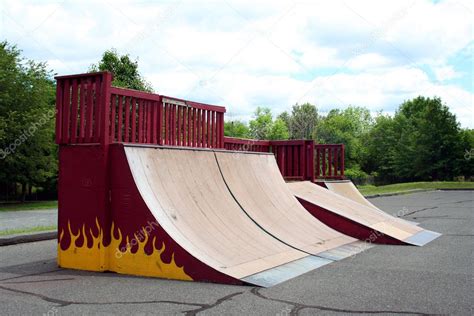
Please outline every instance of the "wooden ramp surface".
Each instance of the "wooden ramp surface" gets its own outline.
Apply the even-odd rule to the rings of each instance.
[[[245,211],[260,227],[273,236],[294,248],[310,254],[333,259],[341,259],[366,249],[353,238],[342,234],[325,225],[315,218],[305,210],[292,194],[283,179],[276,163],[274,156],[269,154],[258,154],[223,152],[215,152],[217,159],[222,174],[229,189]]]
[[[347,198],[332,191],[310,182],[295,182],[287,184],[294,195],[298,198],[320,207],[327,211],[340,215],[341,217],[366,227],[370,230],[379,232],[403,242],[416,245],[423,244],[436,238],[440,234],[426,230],[411,223],[390,215],[380,210],[368,202],[363,204],[354,201],[354,199]],[[355,196],[350,188],[346,192]],[[366,199],[361,195],[362,199]]]
[[[218,271],[235,278],[261,286],[271,286],[332,261],[312,257],[305,253],[288,246],[261,230],[241,209],[229,192],[223,180],[212,151],[200,151],[126,146],[125,151],[134,179],[142,197],[158,222],[174,240],[189,253],[197,259]]]
[[[346,198],[354,201],[358,203],[372,208],[382,216],[387,215],[386,213],[373,204],[367,199],[363,196],[353,183],[352,181],[348,180],[336,180],[332,181],[328,180],[323,182],[327,189],[342,196]],[[419,225],[419,223],[407,220],[400,218],[393,217],[393,219],[400,222],[407,223],[414,225]]]

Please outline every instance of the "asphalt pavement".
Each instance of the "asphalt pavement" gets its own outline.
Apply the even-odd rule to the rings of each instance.
[[[37,210],[15,211],[0,211],[0,231],[16,229],[25,229],[40,226],[48,226],[57,225],[57,209],[46,209],[42,210]]]
[[[0,247],[0,315],[47,315],[112,314],[133,315],[172,314],[234,315],[239,314],[262,315],[330,315],[334,314],[451,315],[474,315],[474,191],[432,191],[420,193],[370,199],[373,203],[389,213],[418,222],[422,227],[442,233],[441,237],[423,247],[378,245],[350,258],[330,264],[271,288],[265,288],[167,280],[121,275],[113,273],[99,273],[62,269],[58,268],[56,262],[56,244],[54,240]]]

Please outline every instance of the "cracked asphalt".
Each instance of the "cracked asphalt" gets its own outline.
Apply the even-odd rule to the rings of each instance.
[[[474,315],[474,303],[474,191],[434,191],[406,195],[377,198],[370,200],[385,211],[420,223],[422,227],[442,233],[440,238],[423,247],[378,245],[355,256],[323,267],[271,288],[260,288],[248,286],[231,286],[207,283],[187,282],[128,276],[111,273],[98,273],[61,269],[56,266],[56,241],[47,241],[0,247],[0,315],[67,315],[100,314],[147,315],[156,314],[221,315],[225,314],[278,315],[386,314],[399,315]]]

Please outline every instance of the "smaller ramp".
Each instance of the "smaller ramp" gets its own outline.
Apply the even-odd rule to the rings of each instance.
[[[420,246],[424,245],[440,236],[441,234],[427,230],[387,214],[380,210],[370,206],[356,202],[310,182],[295,182],[293,183],[288,183],[288,187],[306,209],[314,216],[329,226],[343,233],[359,239],[374,243],[391,244],[408,244]]]
[[[349,180],[326,180],[322,182],[327,189],[344,197],[366,206],[370,207],[379,212],[386,215],[386,213],[373,204],[363,196],[353,183]],[[409,221],[401,218],[393,217],[397,220],[403,222],[407,222],[414,225],[419,225],[419,223],[413,221]]]

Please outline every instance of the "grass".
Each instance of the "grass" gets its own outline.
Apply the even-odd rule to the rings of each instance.
[[[54,230],[58,229],[56,225],[52,225],[50,226],[38,226],[29,228],[15,229],[9,229],[1,231],[0,232],[0,236],[4,236],[17,234],[28,233],[41,232]]]
[[[10,211],[35,210],[48,209],[57,208],[57,201],[35,201],[35,202],[13,203],[0,203],[0,212],[3,211]]]
[[[474,182],[412,182],[410,183],[403,183],[386,185],[382,186],[366,185],[358,186],[359,191],[364,195],[388,194],[393,193],[398,193],[409,192],[415,190],[425,190],[448,189],[474,189]]]

